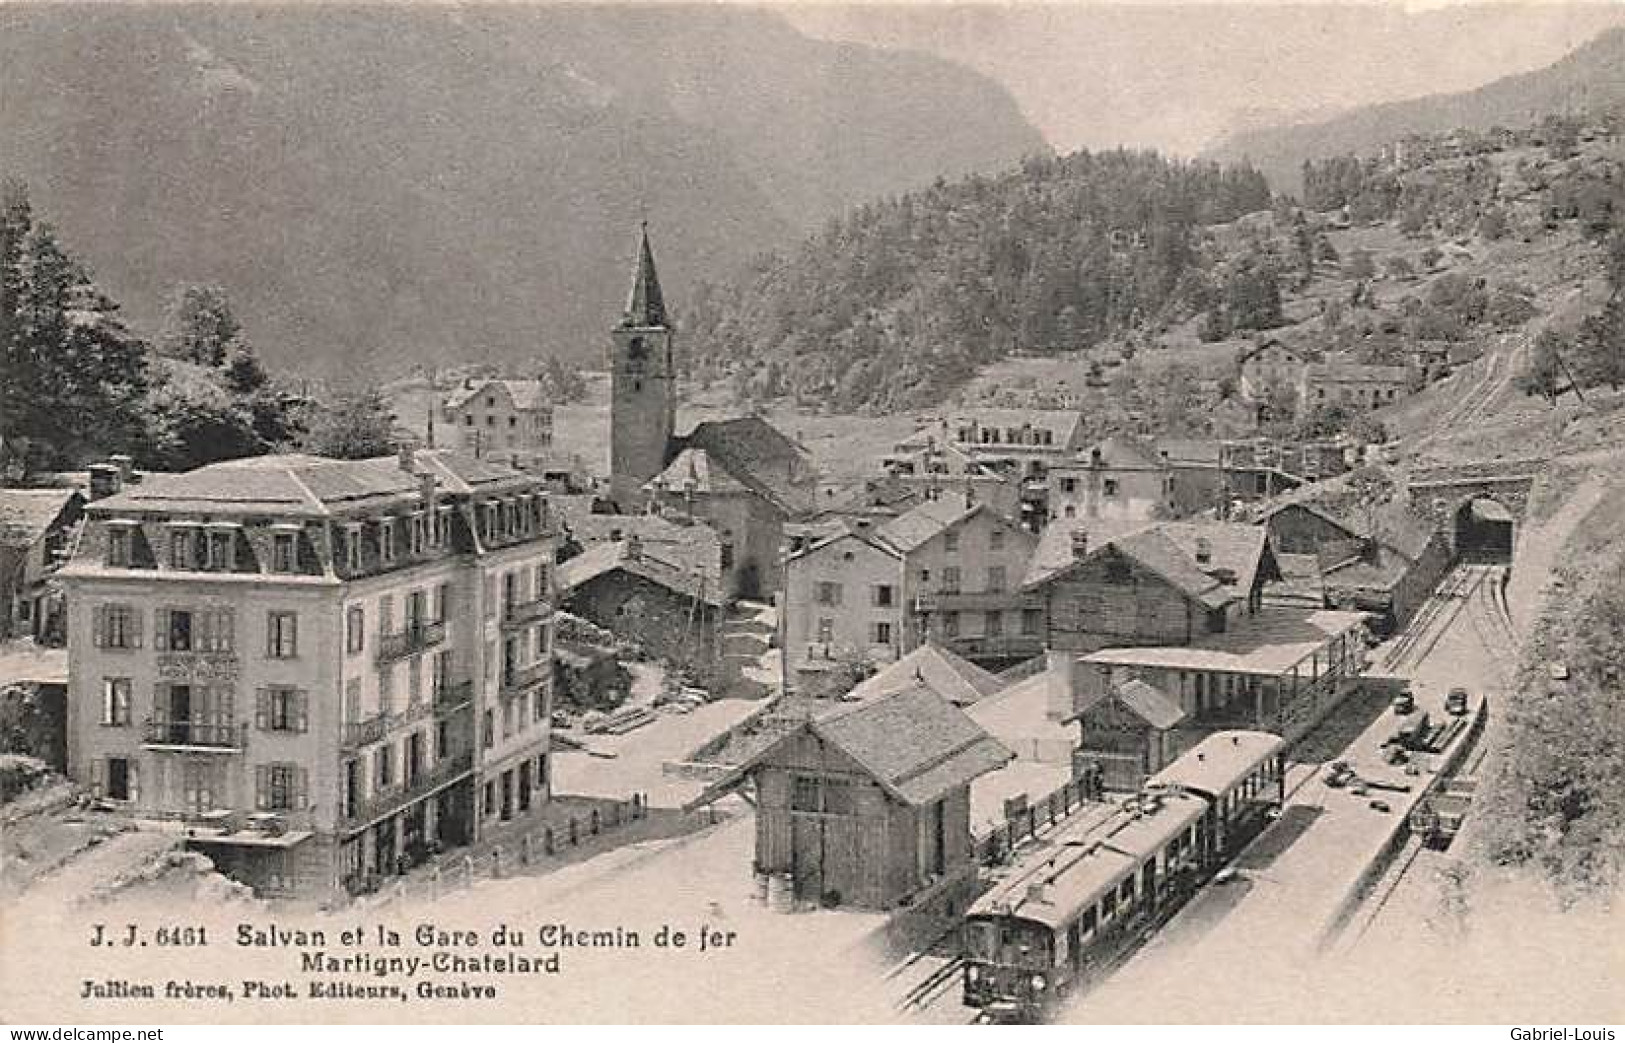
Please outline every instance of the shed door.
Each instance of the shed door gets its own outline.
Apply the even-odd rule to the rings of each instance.
[[[816,815],[792,815],[792,842],[791,861],[795,884],[796,898],[811,901],[821,901],[824,888],[823,881],[823,849],[822,824]]]

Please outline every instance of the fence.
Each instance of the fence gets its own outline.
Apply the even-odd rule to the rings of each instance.
[[[1000,864],[1025,842],[1036,838],[1040,831],[1049,829],[1069,816],[1083,804],[1101,799],[1102,791],[1099,778],[1085,777],[1070,780],[1045,797],[1031,803],[1023,810],[1006,818],[1003,823],[982,836],[973,836],[973,852],[977,861],[985,867]]]
[[[469,847],[450,850],[405,875],[390,877],[369,876],[350,882],[350,889],[359,900],[381,904],[408,898],[433,899],[451,891],[469,887],[478,879],[499,879],[523,874],[528,870],[571,855],[598,837],[648,817],[647,796],[636,792],[629,799],[604,802],[599,806],[572,812],[553,821],[520,829],[511,825],[499,835]]]

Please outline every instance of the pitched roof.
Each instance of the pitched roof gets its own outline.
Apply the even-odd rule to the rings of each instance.
[[[1106,518],[1102,519],[1058,519],[1050,522],[1042,531],[1022,583],[1023,587],[1032,587],[1072,565],[1075,560],[1072,548],[1072,536],[1077,532],[1087,533],[1089,546],[1093,548],[1105,545],[1116,537],[1146,526],[1152,523],[1139,519]]]
[[[1350,362],[1323,362],[1309,365],[1306,372],[1309,381],[1330,382],[1390,382],[1401,383],[1408,379],[1409,370],[1401,366],[1361,364]]]
[[[736,479],[723,467],[716,465],[704,449],[684,448],[661,473],[649,481],[646,486],[678,493],[711,494],[729,494],[748,491],[748,487]]]
[[[1014,754],[989,735],[967,715],[927,686],[918,685],[856,703],[838,706],[815,717],[811,724],[815,732],[860,764],[895,797],[911,805],[923,805],[1014,759]]]
[[[653,552],[640,547],[634,554],[630,541],[593,544],[581,554],[558,565],[557,578],[561,595],[566,596],[592,580],[617,571],[642,578],[665,588],[682,597],[695,598],[709,605],[721,607],[724,600],[719,583],[702,569],[688,568],[656,556]]]
[[[1236,364],[1242,364],[1255,355],[1272,348],[1278,348],[1300,360],[1304,357],[1301,351],[1286,344],[1279,339],[1271,337],[1261,342],[1255,343],[1239,351],[1236,357]]]
[[[1156,444],[1159,453],[1165,453],[1169,462],[1174,464],[1187,463],[1217,465],[1221,459],[1222,443],[1217,439],[1194,439],[1164,438],[1158,440]]]
[[[667,315],[645,224],[640,231],[640,237],[632,284],[622,322],[623,327],[664,327],[667,322]]]
[[[537,380],[514,380],[493,378],[475,383],[452,392],[445,401],[445,409],[459,409],[470,400],[478,396],[494,385],[506,391],[517,410],[534,410],[550,405],[543,395],[543,384]]]
[[[1187,597],[1213,609],[1242,597],[1250,590],[1266,557],[1268,535],[1261,526],[1211,521],[1128,523],[1136,527],[1101,541],[1094,538],[1097,530],[1072,522],[1050,525],[1041,544],[1042,561],[1037,554],[1022,586],[1031,588],[1067,570],[1076,560],[1071,553],[1071,534],[1081,528],[1092,536],[1085,561],[1111,548],[1164,579]],[[1210,560],[1198,562],[1198,546],[1205,540]],[[1223,583],[1216,574],[1228,571],[1235,581]],[[1057,562],[1063,546],[1066,558]],[[1059,527],[1058,536],[1050,534]]]
[[[82,498],[82,494],[74,488],[54,488],[28,489],[0,488],[0,546],[13,547],[26,547],[32,545],[42,537],[76,498]]]
[[[703,524],[683,524],[659,515],[628,515],[579,512],[566,515],[564,525],[574,539],[585,546],[621,542],[635,535],[642,550],[656,560],[671,564],[687,571],[703,574],[716,584],[721,578],[721,540],[715,529]]]
[[[679,452],[690,449],[705,451],[709,471],[714,475],[718,468],[729,477],[793,515],[805,514],[817,508],[816,475],[810,457],[803,448],[760,417],[741,417],[718,421],[702,422],[678,441]]]
[[[340,513],[362,504],[384,502],[418,493],[419,475],[402,469],[396,455],[358,460],[340,460],[301,454],[278,454],[221,462],[178,474],[155,476],[89,506],[99,514],[127,511],[163,511],[229,513],[262,513],[324,517]],[[414,471],[435,475],[440,492],[466,494],[516,484],[534,484],[537,478],[495,461],[447,451],[417,451],[414,456]]]
[[[1165,731],[1174,727],[1184,720],[1187,716],[1177,701],[1152,684],[1137,678],[1132,678],[1114,686],[1109,691],[1095,690],[1087,702],[1077,708],[1064,720],[1074,721],[1109,698],[1117,700],[1153,728]]]
[[[910,552],[983,509],[986,505],[976,501],[967,502],[963,496],[946,495],[937,499],[924,500],[904,513],[884,523],[875,530],[880,539],[904,553]]]
[[[691,808],[711,801],[738,784],[750,771],[782,746],[807,730],[855,761],[894,798],[913,807],[926,804],[1014,760],[1016,756],[959,709],[928,687],[918,684],[854,703],[840,703],[813,715],[743,761],[687,805]]]
[[[849,693],[849,698],[862,699],[921,685],[929,688],[956,706],[967,706],[1003,690],[1004,682],[988,671],[966,660],[934,642],[928,641],[861,683]]]
[[[1075,457],[1058,466],[1063,467],[1098,467],[1114,470],[1163,470],[1167,464],[1157,459],[1155,450],[1146,448],[1125,437],[1113,435],[1079,451]]]

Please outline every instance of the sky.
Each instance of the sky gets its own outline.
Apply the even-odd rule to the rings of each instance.
[[[1459,3],[1416,0],[1409,3],[1261,3],[1209,2],[954,4],[918,0],[902,3],[847,5],[791,3],[778,8],[803,32],[810,36],[933,53],[970,66],[1003,84],[1053,146],[1066,152],[1081,147],[1144,146],[1193,155],[1233,130],[1254,125],[1301,121],[1372,103],[1470,89],[1504,76],[1549,64],[1611,25],[1625,24],[1625,3]]]

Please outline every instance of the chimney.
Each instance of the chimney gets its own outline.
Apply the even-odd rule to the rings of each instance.
[[[1091,448],[1090,454],[1091,466],[1098,467],[1102,465],[1102,449],[1097,445]]]
[[[415,452],[411,444],[403,441],[398,446],[398,461],[400,469],[409,474],[414,474],[416,470],[415,461]]]
[[[636,532],[632,532],[627,534],[625,542],[625,554],[628,560],[636,561],[640,559],[642,551],[640,538]]]
[[[89,499],[93,501],[105,498],[119,492],[121,484],[119,467],[110,463],[93,464],[88,468],[89,476]]]
[[[1070,535],[1070,546],[1073,560],[1080,561],[1087,557],[1089,550],[1089,535],[1086,529],[1079,528],[1072,531]]]
[[[420,496],[425,510],[432,510],[433,506],[436,481],[432,473],[426,471],[418,475]]]
[[[967,510],[976,503],[976,492],[971,475],[967,475],[964,484],[964,499]]]
[[[119,472],[120,488],[129,483],[134,469],[134,461],[131,456],[124,454],[116,454],[109,457],[108,462],[117,467]]]
[[[1211,544],[1209,539],[1205,537],[1196,538],[1195,557],[1198,564],[1207,564],[1211,562]]]

